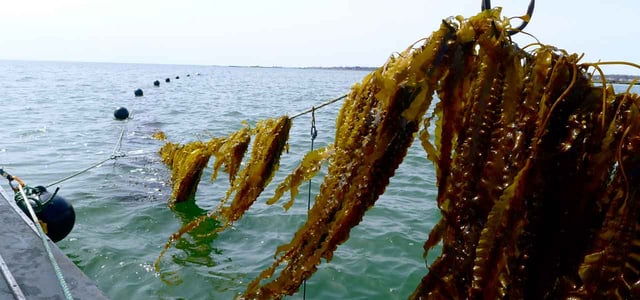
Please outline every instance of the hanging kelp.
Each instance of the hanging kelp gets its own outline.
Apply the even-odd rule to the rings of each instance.
[[[246,125],[238,131],[231,134],[218,149],[214,152],[215,159],[211,179],[212,183],[217,177],[220,167],[222,167],[225,172],[229,174],[229,183],[233,184],[238,170],[251,139],[251,131],[247,124],[243,124]]]
[[[234,180],[250,141],[250,128],[246,125],[238,131],[231,134],[226,138],[213,138],[206,143],[200,141],[196,141],[181,145],[168,142],[166,136],[162,131],[158,131],[153,134],[153,138],[167,142],[160,150],[159,153],[163,161],[172,171],[171,181],[173,186],[172,196],[169,200],[169,206],[172,207],[177,203],[193,199],[203,171],[212,155],[215,157],[211,180],[212,182],[216,179],[220,166],[228,174],[230,183]]]
[[[273,197],[267,201],[267,204],[271,205],[278,201],[287,190],[290,190],[291,200],[282,206],[287,210],[293,205],[296,196],[297,196],[299,187],[303,182],[312,179],[320,170],[323,163],[333,155],[334,149],[332,145],[326,147],[317,149],[309,152],[305,156],[298,167],[289,175],[285,179],[276,189]]]
[[[216,232],[222,231],[238,220],[255,201],[270,181],[278,168],[281,154],[285,150],[292,122],[288,117],[283,116],[277,119],[269,119],[258,122],[253,132],[255,136],[250,158],[243,169],[234,177],[232,170],[237,170],[250,139],[248,127],[245,127],[239,131],[230,135],[222,145],[215,150],[218,161],[222,161],[230,174],[230,181],[233,176],[233,181],[225,196],[221,201],[217,209],[188,223],[170,237],[155,265],[158,269],[160,259],[172,243],[188,232],[199,226],[205,219],[212,218],[221,222],[222,226],[215,228]],[[226,202],[233,196],[233,200],[229,206],[225,206]],[[220,168],[217,161],[213,168]]]
[[[437,80],[441,75],[451,43],[455,43],[455,31],[449,26],[443,26],[427,42],[424,46],[418,49],[408,49],[399,55],[390,59],[384,66],[366,77],[362,83],[354,86],[338,116],[333,154],[330,159],[329,169],[305,224],[299,229],[291,242],[278,248],[277,252],[281,254],[272,266],[265,270],[248,288],[244,298],[276,298],[286,294],[293,294],[304,280],[313,274],[323,258],[330,261],[337,246],[348,239],[350,229],[359,223],[367,209],[371,207],[383,192],[395,170],[403,159],[419,126],[422,117],[431,102]],[[261,286],[261,280],[272,276],[276,268],[286,263],[278,278]]]
[[[470,25],[476,35],[466,43],[461,43],[438,87],[440,101],[426,122],[421,138],[428,157],[436,164],[438,191],[437,201],[443,216],[425,244],[426,252],[441,241],[442,253],[434,262],[411,298],[459,299],[476,298],[490,299],[555,298],[637,298],[639,273],[638,189],[640,185],[640,116],[638,95],[615,95],[610,88],[594,87],[587,72],[589,64],[578,64],[579,57],[541,44],[531,54],[516,48],[506,37],[504,23],[494,17],[487,18],[484,13],[459,25],[459,38]],[[426,127],[436,119],[435,144],[431,143]]]
[[[203,170],[206,166],[213,152],[212,150],[218,147],[221,141],[218,139],[213,139],[207,143],[199,141],[194,142],[183,145],[180,145],[168,142],[161,148],[160,153],[164,163],[171,168],[172,172],[171,180],[173,185],[172,195],[169,201],[169,206],[172,207],[178,202],[182,202],[193,198],[196,192]]]
[[[336,247],[348,238],[349,231],[381,194],[410,143],[434,89],[441,100],[424,123],[421,139],[428,157],[437,167],[438,201],[443,217],[425,244],[426,252],[441,241],[442,252],[414,293],[412,298],[534,298],[632,298],[638,296],[640,274],[637,189],[640,185],[640,119],[637,95],[614,95],[611,89],[594,87],[586,70],[593,65],[578,64],[579,57],[541,44],[530,53],[517,48],[508,37],[509,22],[499,18],[499,10],[488,10],[473,18],[449,20],[419,48],[406,51],[395,57],[353,89],[338,117],[335,151],[329,170],[308,220],[289,243],[278,248],[276,262],[247,287],[244,298],[277,298],[296,292],[303,280],[311,276],[323,257],[329,262]],[[278,275],[273,281],[262,283],[282,264]],[[431,135],[425,130],[435,121],[435,132]]]
[[[487,10],[469,19],[458,17],[447,20],[420,46],[391,57],[387,63],[354,86],[337,118],[335,141],[332,147],[307,154],[300,165],[276,190],[272,203],[290,189],[294,199],[300,183],[316,174],[325,158],[329,161],[329,168],[307,219],[290,242],[276,249],[275,262],[250,283],[242,298],[278,298],[295,293],[302,282],[315,272],[322,259],[330,261],[337,247],[348,239],[350,231],[382,194],[421,126],[420,138],[427,157],[435,164],[438,190],[437,203],[443,218],[433,229],[424,245],[425,254],[436,245],[442,244],[442,253],[430,265],[427,273],[411,297],[417,299],[520,299],[524,298],[631,299],[640,297],[640,96],[628,92],[616,95],[611,87],[593,85],[590,70],[600,71],[599,64],[580,64],[580,58],[550,46],[535,44],[527,52],[510,41],[511,25],[497,10]],[[246,167],[237,176],[222,203],[235,194],[232,204],[208,216],[222,219],[227,225],[241,217],[270,181],[287,138],[291,120],[285,117],[257,131],[269,134],[256,136],[251,157]],[[440,100],[430,115],[424,116],[435,92]],[[196,220],[171,237],[170,242],[198,224]],[[167,145],[168,152],[176,152],[176,146]]]
[[[285,150],[286,143],[288,139],[292,122],[287,116],[283,116],[277,119],[269,119],[261,121],[256,125],[255,132],[255,139],[251,155],[245,167],[240,172],[221,204],[222,205],[231,194],[236,193],[229,207],[222,207],[221,214],[225,223],[228,224],[238,220],[253,203],[264,189],[270,182],[278,167],[281,153]]]

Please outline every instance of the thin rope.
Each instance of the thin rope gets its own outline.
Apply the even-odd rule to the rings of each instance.
[[[52,252],[45,234],[35,213],[27,197],[21,184],[17,184],[21,195],[31,217],[37,229],[39,235],[42,241],[52,266],[54,269],[56,276],[61,287],[67,300],[73,300],[71,293],[63,276],[60,268]]]
[[[305,114],[310,113],[318,109],[322,108],[326,106],[334,103],[347,97],[349,95],[347,94],[344,95],[337,98],[326,101],[317,106],[315,106],[302,112],[300,112],[288,118],[291,119],[291,120],[297,117],[301,116]]]
[[[126,127],[123,125],[117,142],[112,151],[111,156],[96,163],[82,170],[61,179],[51,183],[45,186],[47,188],[58,184],[80,175],[88,171],[97,167],[110,160],[114,160],[120,157],[124,157],[127,155],[121,152],[120,150],[122,146],[122,142],[124,134]]]
[[[126,127],[126,122],[125,125],[123,125],[117,142],[112,151],[112,157],[116,155],[121,154],[120,151],[120,150],[122,146],[122,142],[124,134]]]
[[[0,269],[1,269],[5,279],[7,283],[11,289],[15,299],[18,300],[26,300],[26,298],[24,294],[20,288],[17,282],[10,271],[6,263],[0,254]]]
[[[310,150],[313,151],[314,149],[314,142],[317,136],[317,130],[315,124],[315,107],[312,107],[310,113],[311,111],[311,131],[310,129],[311,143]],[[312,181],[311,178],[308,182],[308,193],[307,214],[308,214],[310,210],[311,205],[311,191]],[[306,299],[306,278],[303,282],[303,299]],[[342,97],[346,97],[346,94],[345,96]]]

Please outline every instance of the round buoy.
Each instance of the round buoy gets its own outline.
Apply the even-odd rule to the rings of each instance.
[[[180,77],[178,76],[176,76],[175,79],[180,79]]]
[[[39,220],[47,225],[47,235],[52,241],[56,242],[61,240],[67,236],[73,229],[75,222],[75,212],[73,207],[63,198],[56,195],[45,207],[41,212],[37,214]]]
[[[143,96],[143,91],[142,89],[138,89],[134,91],[134,95],[137,97],[139,97]]]
[[[170,82],[170,78],[166,78],[165,81],[166,82],[168,82],[166,83]]]
[[[155,85],[153,86],[157,86],[156,87],[160,85],[160,82],[157,80],[155,80],[153,84]]]
[[[48,237],[54,242],[58,242],[67,236],[73,229],[75,222],[75,212],[73,207],[70,203],[60,196],[56,195],[51,199],[52,194],[47,191],[45,187],[39,186],[34,188],[38,191],[39,197],[42,201],[46,201],[39,207],[33,207],[35,202],[31,204],[35,211],[37,217],[42,225],[43,229]],[[19,205],[25,214],[31,219],[31,217],[23,201]],[[28,201],[33,202],[33,200]]]
[[[188,77],[190,77],[190,74],[185,75]]]
[[[129,112],[126,108],[122,107],[118,107],[114,112],[114,117],[118,120],[124,120],[128,118],[129,116]]]

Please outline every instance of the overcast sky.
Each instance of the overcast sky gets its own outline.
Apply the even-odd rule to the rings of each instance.
[[[115,62],[215,65],[310,66],[381,66],[391,53],[401,50],[437,29],[442,19],[454,15],[472,16],[480,10],[480,1],[458,0],[225,0],[3,0],[0,9],[0,59]],[[538,0],[531,24],[525,29],[543,42],[572,52],[585,53],[584,61],[621,60],[640,63],[640,0],[599,0]],[[503,6],[504,16],[523,15],[530,0],[492,0],[494,6]],[[607,68],[608,73],[640,74],[640,70],[624,67]],[[531,38],[521,35],[515,40],[522,45],[532,42]]]

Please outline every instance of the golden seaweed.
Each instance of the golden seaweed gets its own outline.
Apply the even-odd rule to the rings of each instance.
[[[442,241],[442,253],[432,264],[411,298],[453,298],[511,299],[534,298],[613,298],[626,299],[638,297],[638,242],[638,200],[637,192],[640,155],[630,150],[640,135],[637,95],[615,95],[612,90],[594,87],[587,72],[591,64],[579,64],[579,57],[548,46],[540,45],[531,53],[522,51],[505,38],[506,26],[498,20],[474,17],[467,22],[474,27],[473,50],[463,45],[457,62],[476,62],[460,77],[461,66],[451,65],[438,90],[441,101],[431,117],[427,117],[421,137],[427,156],[436,165],[438,190],[437,200],[443,216],[425,244],[425,252]],[[435,144],[425,130],[435,119],[436,123]]]
[[[386,64],[366,77],[361,84],[354,86],[339,114],[337,121],[334,149],[327,174],[306,222],[297,232],[291,242],[278,248],[277,253],[282,253],[273,264],[251,283],[244,294],[244,298],[277,298],[296,292],[302,282],[314,273],[322,258],[330,261],[337,246],[347,240],[350,229],[359,223],[367,209],[371,207],[384,191],[391,177],[403,159],[419,126],[421,118],[431,102],[437,76],[441,71],[439,66],[454,36],[451,27],[443,25],[424,46],[417,49],[408,49],[396,57],[391,57]],[[260,286],[261,280],[272,276],[276,268],[287,262],[277,278]]]
[[[279,185],[268,204],[276,202],[289,189],[292,198],[284,207],[290,207],[300,184],[314,176],[326,158],[329,162],[329,168],[306,221],[288,243],[277,248],[273,263],[248,285],[242,297],[248,299],[278,299],[295,293],[303,282],[315,272],[322,259],[330,262],[336,248],[348,239],[350,231],[384,191],[420,127],[419,137],[427,157],[435,165],[438,195],[435,199],[443,217],[432,230],[424,244],[425,254],[441,242],[442,250],[410,297],[414,299],[557,299],[639,299],[640,292],[640,96],[628,92],[617,95],[604,79],[601,87],[592,83],[590,72],[605,63],[580,63],[581,57],[548,45],[534,44],[527,52],[510,40],[511,26],[508,19],[500,18],[500,9],[491,9],[467,19],[460,17],[447,19],[420,47],[411,47],[396,55],[353,87],[337,117],[335,140],[332,147],[309,152],[297,168]],[[241,217],[270,182],[286,143],[291,120],[283,116],[277,121],[269,120],[258,124],[252,154],[246,167],[238,173],[218,210],[205,217],[218,218],[227,226]],[[165,163],[178,166],[176,159],[194,151],[168,142],[161,152]],[[239,153],[247,141],[245,133],[237,134],[230,145],[219,153]],[[168,244],[199,224],[202,218],[188,224],[171,237]],[[229,170],[238,165],[238,157],[231,160],[216,156]],[[429,116],[424,116],[435,92],[440,100]],[[233,193],[234,199],[229,207],[222,207]]]
[[[221,211],[225,224],[231,223],[239,219],[258,197],[271,180],[279,165],[280,156],[285,148],[292,122],[287,116],[283,116],[277,119],[269,119],[261,121],[256,125],[255,132],[255,139],[250,159],[238,175],[232,186],[229,190],[225,199],[232,193],[236,193],[230,207],[223,207]],[[224,204],[224,199],[221,204]]]
[[[213,154],[215,158],[211,179],[212,183],[217,177],[220,167],[224,167],[223,170],[229,174],[229,183],[233,184],[238,170],[242,161],[251,139],[250,128],[246,125],[238,131],[231,134]]]
[[[179,239],[185,234],[198,227],[201,223],[209,218],[220,221],[222,225],[214,229],[214,233],[223,231],[240,218],[248,210],[271,180],[278,167],[281,154],[285,148],[292,122],[288,117],[284,116],[277,119],[270,119],[259,121],[252,133],[255,135],[251,156],[243,169],[235,177],[225,196],[221,201],[217,209],[204,216],[199,217],[183,226],[169,238],[163,250],[155,262],[155,266],[158,270],[161,259],[173,242]],[[237,168],[240,164],[244,151],[249,140],[247,127],[245,127],[232,135],[224,142],[217,140],[216,147],[210,147],[211,151],[234,156],[233,158],[226,158],[220,159],[230,167]],[[234,198],[229,206],[224,205],[233,194]],[[230,171],[230,178],[233,176]]]
[[[161,148],[160,153],[164,163],[168,165],[172,171],[171,179],[173,186],[172,194],[168,205],[172,207],[178,202],[186,201],[194,197],[204,168],[207,164],[212,153],[211,148],[215,148],[219,141],[214,139],[208,143],[198,141],[190,143],[184,145],[180,145],[168,142]]]
[[[279,200],[286,191],[290,190],[291,200],[282,206],[287,210],[292,206],[297,195],[299,186],[305,181],[312,179],[320,170],[322,164],[334,154],[333,147],[332,145],[326,147],[317,149],[309,152],[305,156],[298,167],[289,175],[285,179],[276,189],[273,197],[266,202],[270,206]]]
[[[164,141],[167,139],[165,133],[159,130],[157,130],[152,134],[152,138],[159,140]]]
[[[159,151],[159,153],[163,161],[172,171],[171,180],[173,187],[171,196],[169,200],[169,207],[174,207],[175,203],[183,202],[194,198],[201,177],[204,169],[206,167],[211,156],[215,157],[211,180],[215,180],[220,167],[224,167],[224,171],[228,173],[230,183],[234,180],[247,148],[250,141],[250,129],[246,126],[241,129],[231,134],[226,138],[213,138],[207,142],[195,141],[181,145],[170,142],[166,142]],[[165,141],[167,140],[166,135],[162,131],[158,131],[153,134],[154,138]]]

